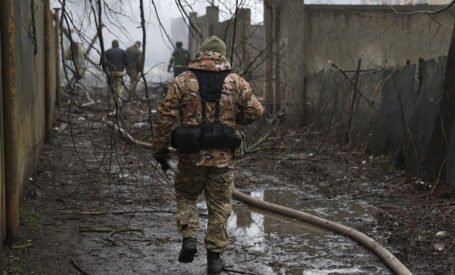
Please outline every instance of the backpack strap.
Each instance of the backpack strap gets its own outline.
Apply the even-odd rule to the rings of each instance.
[[[199,96],[201,97],[202,115],[202,121],[205,122],[207,121],[206,112],[206,102],[215,102],[215,122],[219,122],[219,103],[225,80],[231,72],[230,70],[218,72],[197,70],[190,69],[195,75],[197,79],[199,88]]]

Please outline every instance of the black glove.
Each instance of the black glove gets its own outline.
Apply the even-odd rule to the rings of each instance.
[[[160,163],[161,167],[164,172],[166,172],[170,167],[170,166],[168,161],[169,157],[167,149],[166,151],[161,151],[154,154],[154,157],[157,162]]]
[[[167,72],[170,72],[171,71],[171,67],[168,67],[167,70]]]

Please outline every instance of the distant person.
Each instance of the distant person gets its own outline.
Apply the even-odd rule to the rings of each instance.
[[[176,43],[176,48],[172,54],[172,55],[169,62],[168,68],[168,72],[170,72],[172,66],[174,73],[174,77],[176,77],[180,74],[185,71],[188,65],[191,60],[190,55],[188,51],[182,48],[183,47],[183,43],[179,41],[177,42]]]
[[[73,76],[70,82],[74,80],[79,80],[83,78],[84,77],[84,73],[86,69],[86,62],[85,57],[81,43],[76,42],[72,41],[71,45],[64,53],[64,59],[72,62],[73,66]]]
[[[117,98],[119,105],[122,106],[125,99],[123,83],[124,70],[129,63],[128,57],[127,53],[123,50],[119,48],[119,44],[118,40],[112,40],[112,48],[108,49],[105,53],[105,60],[109,74],[107,81],[108,89],[109,89],[108,93],[111,93],[110,88],[112,88],[114,92],[113,96]],[[112,107],[114,99],[111,94],[110,101],[110,107]],[[109,115],[115,115],[115,109],[114,112],[109,113]]]
[[[140,75],[139,75],[143,68],[142,59],[141,43],[140,41],[136,41],[135,44],[127,48],[126,52],[128,56],[129,62],[128,66],[126,68],[127,73],[130,78],[130,88],[129,88],[131,92],[135,92],[136,91],[136,87],[139,80]]]

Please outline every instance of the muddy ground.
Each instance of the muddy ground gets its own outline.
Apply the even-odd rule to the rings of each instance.
[[[180,245],[180,237],[176,231],[172,181],[173,172],[164,175],[156,166],[148,149],[127,143],[102,120],[109,110],[97,103],[85,107],[87,99],[81,91],[70,93],[72,106],[64,105],[58,111],[51,141],[45,145],[36,173],[27,180],[21,211],[21,237],[15,249],[6,247],[2,252],[0,267],[4,274],[205,274],[206,264],[203,243],[206,209],[202,199],[200,203],[201,223],[198,256],[192,264],[182,264],[176,261]],[[249,145],[271,132],[265,141],[251,148],[252,152],[236,162],[236,188],[255,197],[318,215],[353,227],[376,239],[392,252],[415,274],[455,274],[455,222],[453,212],[455,208],[454,192],[440,182],[434,189],[434,183],[415,178],[392,166],[389,157],[370,155],[362,149],[333,142],[329,134],[312,129],[282,130],[273,119],[265,118],[250,129]],[[375,255],[347,238],[313,226],[275,215],[235,202],[233,214],[229,221],[230,245],[224,256],[229,267],[224,274],[387,274],[391,272]],[[151,134],[148,124],[148,108],[142,104],[143,98],[132,98],[123,115],[109,119],[127,128],[133,136],[149,142]],[[156,93],[152,100],[160,97],[163,93]],[[101,94],[95,101],[102,102]]]

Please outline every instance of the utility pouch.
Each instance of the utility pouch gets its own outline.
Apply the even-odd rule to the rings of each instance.
[[[200,125],[201,131],[201,146],[205,147],[220,148],[225,148],[233,150],[240,146],[242,140],[239,136],[235,134],[235,130],[224,124],[215,122],[216,123],[204,123]]]
[[[201,147],[200,143],[201,135],[201,129],[197,125],[192,127],[178,127],[174,129],[171,135],[171,146],[177,149],[180,153],[191,154],[199,152]]]

